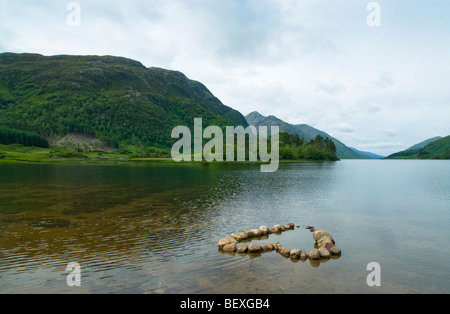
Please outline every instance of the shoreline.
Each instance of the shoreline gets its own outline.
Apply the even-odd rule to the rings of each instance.
[[[131,151],[126,153],[114,152],[90,151],[74,151],[52,146],[47,148],[43,148],[30,146],[23,146],[19,144],[4,145],[0,143],[0,164],[10,164],[14,163],[31,164],[64,164],[69,163],[82,164],[103,164],[140,163],[168,163],[188,165],[199,164],[237,164],[256,165],[269,164],[270,162],[265,162],[260,160],[256,161],[214,161],[210,162],[204,161],[184,161],[178,162],[169,157],[164,153],[165,157],[139,157],[133,156],[136,152]],[[280,159],[279,164],[294,163],[321,162],[331,162],[340,161],[340,159],[336,160],[318,160],[310,159],[284,160]],[[58,153],[59,148],[65,156],[52,155],[54,152]]]
[[[257,165],[266,164],[269,162],[263,162],[259,161],[255,162],[247,161],[226,161],[220,162],[216,161],[212,162],[202,161],[203,162],[195,161],[189,161],[177,162],[169,158],[132,158],[128,159],[104,159],[100,160],[90,159],[65,159],[43,160],[2,159],[0,159],[0,164],[126,164],[165,163],[169,164],[192,165],[210,164],[215,165],[220,164],[229,165],[233,164],[248,165]],[[304,163],[331,162],[336,162],[341,160],[332,161],[334,160],[280,160],[279,164]]]

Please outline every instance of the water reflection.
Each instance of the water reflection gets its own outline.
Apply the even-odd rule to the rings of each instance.
[[[285,164],[274,174],[261,174],[257,165],[177,165],[171,164],[115,165],[0,165],[0,292],[74,292],[65,284],[66,266],[73,261],[82,265],[82,293],[247,293],[358,292],[365,291],[365,265],[375,260],[384,265],[385,278],[392,280],[386,291],[409,291],[415,282],[427,282],[429,289],[436,291],[448,291],[448,282],[435,280],[434,272],[449,274],[449,267],[428,259],[425,255],[413,257],[423,273],[419,277],[414,270],[408,270],[408,281],[395,274],[407,271],[402,262],[402,254],[422,243],[425,250],[437,251],[441,239],[448,238],[443,220],[448,217],[449,199],[434,190],[428,192],[428,208],[438,219],[421,214],[417,207],[424,204],[410,193],[418,190],[417,186],[399,189],[385,182],[381,175],[391,175],[398,166],[385,168],[387,164],[365,164],[356,162]],[[294,222],[303,226],[314,225],[330,232],[345,253],[339,261],[329,260],[298,262],[274,252],[258,254],[217,253],[217,243],[223,236],[251,226],[274,225],[281,222]],[[282,243],[284,247],[299,248],[309,252],[313,245],[311,232],[300,230],[253,241]],[[438,174],[450,169],[437,167],[433,164],[432,170],[420,172],[424,176],[430,173],[441,186],[440,191],[448,191],[450,184]],[[416,241],[398,240],[400,234],[410,234],[411,224],[422,233],[409,235]],[[403,185],[431,181],[406,180]],[[377,195],[376,209],[370,195]],[[302,283],[289,279],[296,276],[302,279]],[[335,278],[332,284],[323,278]],[[398,210],[395,206],[401,202],[405,203]],[[419,222],[427,223],[419,229]],[[409,214],[407,221],[404,212]],[[430,237],[438,240],[428,241]]]

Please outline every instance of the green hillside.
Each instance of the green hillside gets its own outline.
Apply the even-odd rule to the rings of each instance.
[[[114,148],[128,145],[160,147],[168,147],[172,146],[171,132],[174,126],[182,125],[193,127],[194,118],[202,117],[204,125],[232,126],[237,125],[248,126],[247,121],[239,112],[222,104],[205,86],[200,83],[189,79],[182,73],[158,68],[147,68],[139,62],[119,57],[105,56],[55,56],[49,57],[36,54],[22,54],[2,53],[0,57],[0,127],[28,132],[42,136],[48,139],[59,139],[69,134],[78,134],[100,140]]]
[[[438,136],[439,137],[434,137],[426,140],[417,144],[416,144],[406,150],[418,150],[423,148],[429,144],[437,140],[442,139],[442,137]]]
[[[391,155],[386,158],[389,159],[450,159],[450,136],[449,136],[433,141],[425,146],[424,148],[412,150],[410,149],[400,152]]]

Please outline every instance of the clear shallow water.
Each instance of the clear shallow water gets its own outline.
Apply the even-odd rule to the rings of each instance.
[[[256,165],[224,164],[181,165],[160,163],[129,165],[0,165],[0,293],[270,293],[450,293],[450,252],[448,248],[450,212],[450,161],[363,161],[351,160],[332,163],[283,163],[277,173],[261,173]],[[299,229],[256,241],[260,243],[279,241],[283,246],[310,251],[313,247],[312,234],[303,227],[310,225],[329,231],[343,252],[342,257],[321,263],[293,262],[274,252],[260,255],[243,255],[218,252],[218,240],[232,233],[262,225],[286,224],[291,222],[302,225]],[[81,264],[82,287],[73,288],[66,285],[66,267],[71,261]],[[372,261],[381,265],[381,287],[367,287],[367,265]]]

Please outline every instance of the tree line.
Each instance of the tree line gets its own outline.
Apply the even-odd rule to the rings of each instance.
[[[280,138],[280,160],[328,160],[332,161],[339,160],[336,153],[336,147],[333,141],[329,138],[324,138],[320,135],[317,135],[315,139],[312,139],[308,142],[306,141],[297,134],[293,135],[285,132],[279,134]]]
[[[49,144],[47,140],[39,134],[9,128],[0,126],[0,144],[6,144],[4,145],[13,144],[21,144],[25,146],[32,146],[48,148]]]

